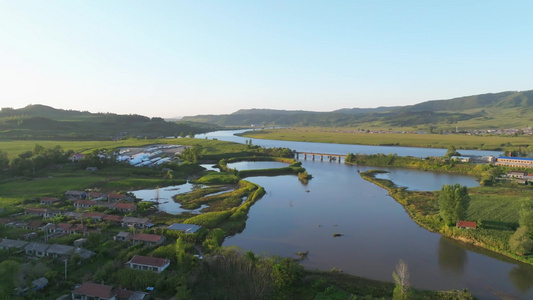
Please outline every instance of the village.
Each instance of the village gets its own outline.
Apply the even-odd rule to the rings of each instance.
[[[60,197],[45,197],[29,200],[23,211],[0,219],[0,226],[20,234],[18,239],[0,238],[0,251],[6,251],[11,255],[22,256],[32,260],[47,259],[64,265],[64,277],[73,263],[79,265],[95,256],[94,252],[83,247],[93,233],[102,235],[104,238],[129,245],[159,246],[167,242],[167,232],[175,239],[177,232],[184,234],[194,234],[203,228],[194,224],[175,223],[154,225],[150,217],[157,212],[150,202],[140,200],[127,193],[107,193],[90,190],[68,190]],[[131,291],[93,282],[85,281],[79,283],[72,291],[71,295],[65,295],[65,299],[149,299],[150,291]],[[154,166],[170,160],[185,147],[172,145],[133,148],[121,149],[121,155],[116,159],[126,161],[133,166]],[[170,259],[135,254],[123,267],[138,270],[144,270],[160,273],[170,266]],[[27,287],[17,287],[16,293],[24,297],[29,291],[36,292],[48,285],[49,281],[45,276],[32,281]],[[74,154],[70,159],[75,163],[83,159],[83,154]],[[78,237],[69,244],[57,242],[73,240],[69,236]],[[97,168],[89,168],[84,171],[97,171]],[[201,260],[201,253],[195,256]]]

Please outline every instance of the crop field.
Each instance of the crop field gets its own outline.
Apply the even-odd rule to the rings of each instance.
[[[391,133],[356,133],[357,129],[335,128],[301,127],[303,128],[291,128],[260,130],[251,131],[244,134],[245,137],[268,139],[312,142],[346,144],[379,145],[393,145],[411,147],[446,148],[451,145],[455,146],[458,149],[501,150],[506,147],[522,145],[533,145],[533,138],[526,136],[513,137],[507,136],[495,136],[456,134],[449,134],[445,135],[437,134]]]

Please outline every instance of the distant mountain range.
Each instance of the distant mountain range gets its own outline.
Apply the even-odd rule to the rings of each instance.
[[[201,115],[183,118],[183,120],[214,124],[222,126],[247,126],[251,125],[264,126],[314,126],[337,127],[379,127],[383,128],[392,127],[429,128],[454,128],[458,126],[464,129],[491,128],[508,128],[533,126],[533,90],[517,92],[510,91],[497,93],[468,96],[445,100],[432,100],[409,106],[404,106],[369,108],[347,108],[329,112],[293,111],[266,109],[243,109],[227,115]]]
[[[56,109],[45,105],[30,105],[20,109],[4,108],[0,109],[0,138],[9,139],[107,139],[126,137],[148,137],[171,136],[193,133],[195,134],[215,130],[218,126],[211,124],[200,124],[192,122],[169,122],[159,118],[151,118],[139,115],[120,115],[109,113],[93,113],[81,111]]]

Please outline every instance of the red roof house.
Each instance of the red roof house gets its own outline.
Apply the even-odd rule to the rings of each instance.
[[[102,300],[115,299],[118,293],[117,289],[111,286],[89,282],[84,282],[81,286],[72,291],[72,299],[97,299]]]
[[[121,194],[110,193],[106,195],[108,196],[107,197],[108,201],[117,201],[121,200],[125,198],[125,195]]]
[[[102,219],[105,221],[109,221],[114,222],[121,223],[123,218],[122,216],[114,215],[106,215],[108,214],[104,215]]]
[[[165,236],[160,235],[148,234],[144,233],[140,233],[135,235],[132,239],[134,244],[143,243],[149,245],[158,245],[164,243],[166,239]]]
[[[74,206],[77,208],[89,208],[95,205],[96,203],[94,201],[88,200],[77,200],[74,202]]]
[[[477,223],[472,221],[457,221],[456,227],[459,228],[469,228],[476,229],[477,227]]]
[[[116,210],[123,212],[132,212],[136,210],[136,206],[135,204],[118,202],[112,207]]]

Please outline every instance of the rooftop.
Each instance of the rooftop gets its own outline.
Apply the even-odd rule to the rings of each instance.
[[[186,224],[178,223],[174,223],[167,228],[170,230],[175,230],[182,231],[186,233],[194,233],[202,227],[194,224]]]
[[[143,233],[138,233],[140,234],[136,234],[133,238],[133,240],[150,242],[154,242],[156,243],[162,239],[164,237],[160,235],[147,234]]]
[[[75,294],[79,294],[106,299],[111,298],[117,295],[117,293],[115,289],[111,286],[100,284],[89,282],[84,282],[80,287],[76,288],[73,292]]]
[[[169,259],[165,259],[153,257],[146,256],[136,255],[127,263],[131,263],[145,265],[151,266],[162,267],[170,263]]]

